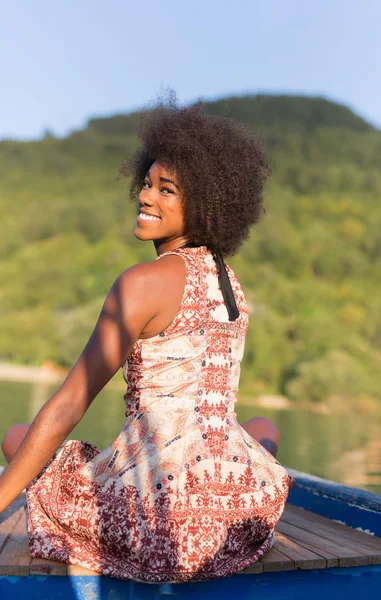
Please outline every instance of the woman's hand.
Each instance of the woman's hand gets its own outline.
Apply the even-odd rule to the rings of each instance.
[[[95,397],[125,362],[137,340],[148,324],[157,323],[154,327],[161,327],[167,320],[167,325],[172,321],[176,313],[184,286],[185,267],[181,258],[172,255],[157,261],[137,265],[125,271],[114,283],[107,296],[96,325],[83,351],[60,388],[45,404],[35,418],[24,439],[9,465],[0,478],[0,512],[4,510],[39,473],[54,454],[83,416]],[[169,290],[174,292],[170,297]]]

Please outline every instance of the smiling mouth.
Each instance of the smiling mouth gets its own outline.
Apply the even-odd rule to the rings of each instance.
[[[157,222],[161,220],[160,217],[157,217],[152,215],[148,215],[144,213],[140,212],[138,216],[138,220],[140,221],[147,222]]]

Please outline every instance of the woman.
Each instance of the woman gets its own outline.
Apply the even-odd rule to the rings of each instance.
[[[274,424],[265,419],[254,418],[239,426],[234,410],[248,317],[247,305],[237,277],[222,259],[236,252],[262,212],[262,189],[270,168],[259,144],[242,126],[232,120],[205,114],[201,102],[190,108],[178,108],[174,101],[143,114],[139,131],[143,144],[132,161],[121,169],[122,174],[132,175],[131,191],[139,206],[135,234],[139,240],[153,240],[158,257],[155,261],[137,265],[123,272],[112,286],[90,340],[60,389],[49,399],[31,424],[13,427],[4,437],[3,452],[10,463],[0,479],[0,511],[4,509],[27,485],[30,555],[81,565],[114,577],[150,582],[200,580],[229,575],[259,559],[273,544],[273,529],[282,512],[292,480],[274,457],[280,436]],[[103,452],[85,442],[65,440],[99,392],[121,366],[128,386],[125,394],[126,420],[118,437]]]

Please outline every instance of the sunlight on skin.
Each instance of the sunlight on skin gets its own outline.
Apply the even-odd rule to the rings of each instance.
[[[122,366],[139,338],[147,338],[156,335],[172,322],[180,304],[185,282],[185,269],[182,258],[170,255],[160,260],[136,265],[121,274],[115,282],[107,296],[97,323],[81,355],[60,388],[41,409],[30,427],[23,425],[10,428],[3,441],[4,456],[12,462],[0,478],[0,511],[5,509],[41,470],[81,419],[96,396]],[[175,173],[156,161],[150,168],[144,180],[139,196],[139,212],[136,224],[135,235],[139,240],[153,241],[158,255],[186,244],[187,240],[184,230],[183,198]],[[241,426],[253,437],[267,445],[267,449],[275,455],[280,433],[270,420],[253,418]],[[170,285],[172,293],[169,298],[167,292]]]
[[[156,161],[150,168],[144,180],[139,196],[139,212],[134,236],[141,240],[153,240],[158,255],[183,245],[188,241],[184,232],[183,199],[175,173]],[[141,216],[141,212],[158,217],[153,220],[144,220]]]

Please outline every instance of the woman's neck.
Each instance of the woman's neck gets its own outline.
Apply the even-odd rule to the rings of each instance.
[[[177,238],[169,241],[155,240],[154,239],[154,243],[157,255],[159,256],[164,253],[184,246],[188,244],[188,240],[185,236],[181,236]]]

